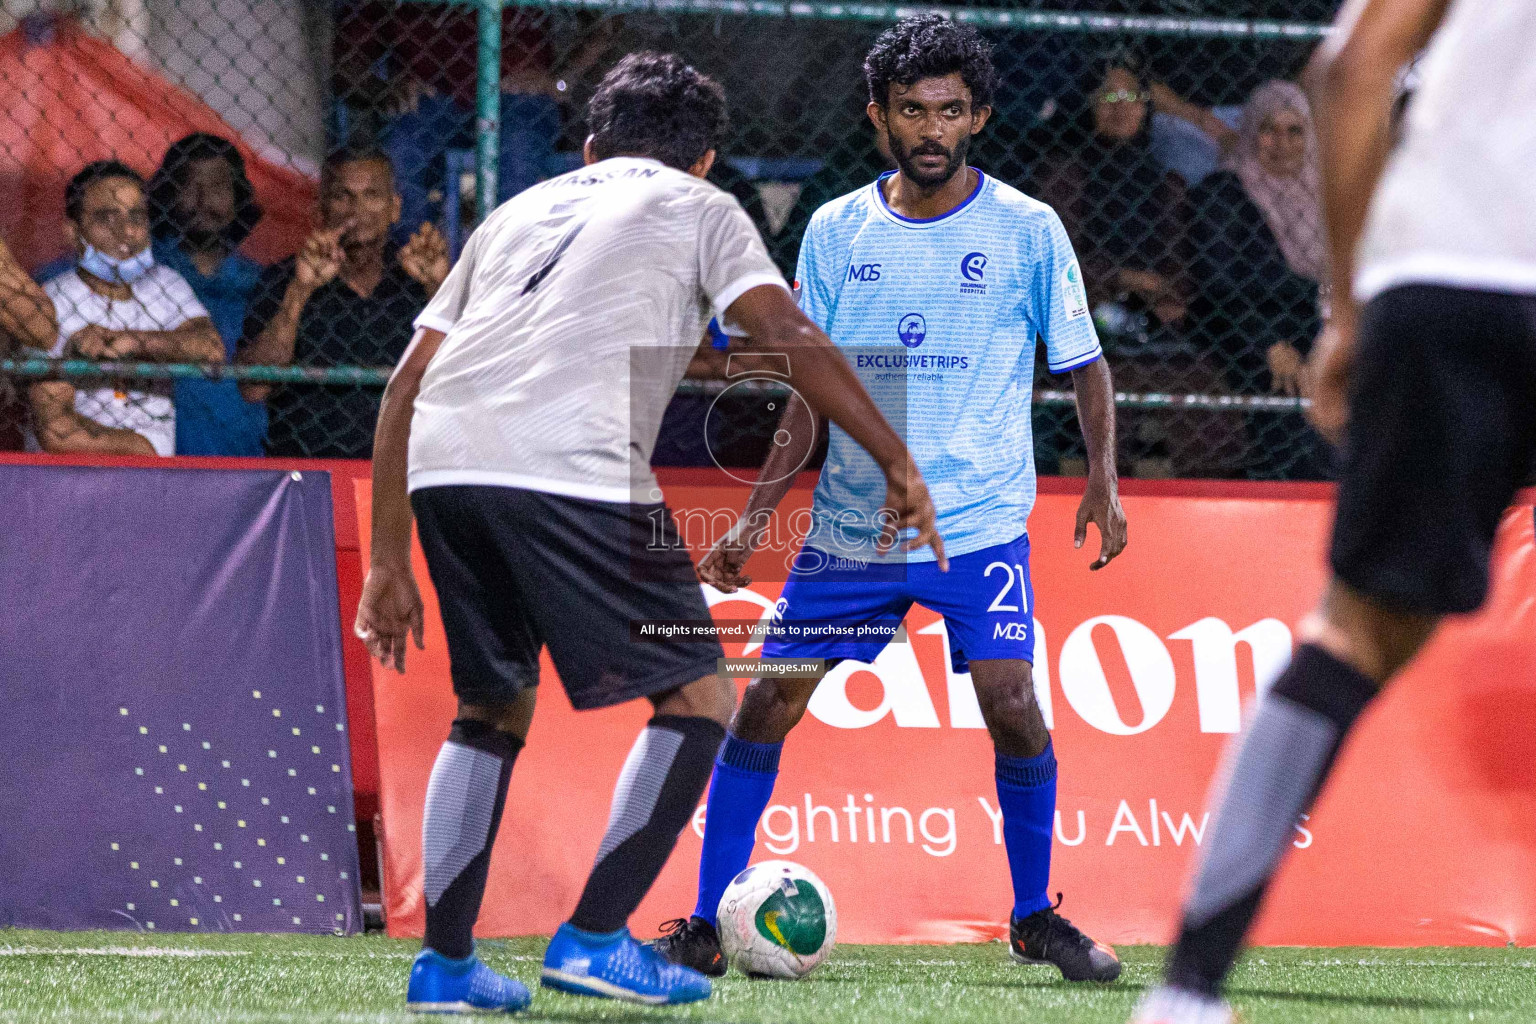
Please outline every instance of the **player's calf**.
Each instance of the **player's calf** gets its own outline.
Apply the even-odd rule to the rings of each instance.
[[[533,703],[533,690],[525,691],[509,704],[492,706],[460,705],[460,712],[434,764],[423,814],[423,892],[426,904],[424,947],[414,962],[408,979],[407,1008],[415,1012],[443,1014],[513,1012],[527,1007],[531,997],[525,986],[488,968],[475,957],[472,933],[486,888],[489,860],[503,811],[513,763],[521,749]]]
[[[1317,644],[1304,643],[1271,689],[1242,740],[1208,838],[1193,891],[1185,906],[1180,934],[1167,966],[1167,984],[1185,992],[1216,999],[1236,958],[1269,883],[1290,842],[1294,822],[1317,795],[1353,725],[1378,692],[1377,682]]]
[[[658,875],[698,802],[725,731],[715,716],[665,714],[662,709],[709,710],[709,702],[719,697],[704,679],[655,701],[658,712],[633,746],[617,784],[608,826],[578,906],[547,949],[541,983],[570,992],[654,1004],[684,1003],[709,996],[709,981],[694,970],[667,962],[655,949],[635,943],[625,924]],[[729,704],[714,709],[722,720],[728,715]]]
[[[616,787],[607,830],[601,842],[596,861],[570,923],[583,932],[599,935],[615,933],[623,927],[654,881],[698,803],[725,730],[711,717],[656,715],[636,740],[622,771]]]
[[[715,925],[720,898],[732,879],[748,866],[754,846],[757,823],[773,792],[783,740],[803,715],[818,680],[756,678],[750,683],[713,765],[706,814],[706,828],[699,872],[698,899],[692,916],[669,922],[665,934],[652,945],[668,961],[715,977],[727,971]]]
[[[1021,758],[1034,758],[1042,754],[1050,743],[1050,735],[1035,696],[1031,663],[1020,658],[973,660],[969,665],[979,707],[995,748],[1000,755]]]
[[[811,679],[783,679],[759,676],[750,682],[730,724],[730,733],[741,740],[756,744],[781,744],[803,717],[819,680]]]
[[[507,714],[463,706],[433,766],[423,814],[423,892],[426,904],[425,947],[456,963],[473,955],[472,929],[479,913],[487,881],[489,861],[501,819],[513,765],[524,743],[521,736],[497,726],[516,723],[517,715],[506,709],[532,704],[531,689],[505,708]],[[478,710],[487,712],[478,718],[461,714]]]
[[[1021,658],[974,660],[970,666],[979,704],[995,745],[995,779],[1014,897],[1010,921],[1010,953],[1017,962],[1055,966],[1068,981],[1113,981],[1120,973],[1120,964],[1111,947],[1092,940],[1055,911],[1048,894],[1056,798],[1057,765],[1053,746],[1034,695],[1031,664]]]

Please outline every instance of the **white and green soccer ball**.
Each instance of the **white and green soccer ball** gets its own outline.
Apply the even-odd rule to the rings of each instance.
[[[837,918],[832,894],[817,876],[803,866],[789,861],[775,860],[754,864],[736,876],[723,894],[718,909],[718,930],[723,952],[729,962],[748,975],[794,980],[806,976],[829,955],[835,942]]]

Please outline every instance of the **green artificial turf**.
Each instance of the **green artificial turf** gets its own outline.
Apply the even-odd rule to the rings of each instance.
[[[290,1024],[424,1021],[403,1011],[404,981],[418,944],[371,936],[347,938],[234,935],[161,935],[0,930],[0,1024],[47,1024],[51,1022],[230,1022],[234,1024]],[[951,946],[842,946],[810,979],[795,983],[748,980],[733,973],[706,1003],[676,1009],[640,1007],[537,990],[527,1021],[708,1021],[729,1024],[898,1024],[902,1022],[1004,1024],[1123,1024],[1143,988],[1155,979],[1162,951],[1153,947],[1123,947],[1126,970],[1120,982],[1110,986],[1067,986],[1050,969],[1014,966],[1000,943]],[[1536,952],[1519,949],[1270,949],[1253,952],[1233,978],[1232,995],[1247,1024],[1536,1022]],[[487,963],[535,985],[544,941],[523,939],[480,944]]]

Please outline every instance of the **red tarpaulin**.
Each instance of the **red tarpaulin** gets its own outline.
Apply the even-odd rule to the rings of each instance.
[[[295,252],[310,228],[317,186],[306,174],[261,158],[221,117],[192,94],[133,62],[110,44],[89,34],[75,22],[64,20],[30,22],[0,38],[0,90],[7,98],[0,117],[0,195],[0,234],[23,263],[33,269],[64,253],[66,245],[62,229],[64,188],[69,178],[89,161],[115,157],[149,177],[171,143],[194,131],[208,132],[232,140],[240,150],[266,216],[242,248],[255,259],[271,263]]]

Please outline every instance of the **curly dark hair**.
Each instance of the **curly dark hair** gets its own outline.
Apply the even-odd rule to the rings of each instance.
[[[73,176],[66,185],[64,205],[66,219],[79,223],[82,214],[85,193],[92,185],[104,180],[121,178],[134,182],[142,189],[146,186],[143,177],[136,171],[118,160],[98,160],[88,164]]]
[[[973,27],[957,24],[939,14],[929,13],[905,19],[881,33],[865,58],[864,71],[871,102],[886,107],[891,83],[909,87],[920,80],[959,73],[971,92],[973,109],[991,105],[996,79],[991,47]]]
[[[628,54],[606,74],[587,106],[587,120],[595,155],[600,159],[621,155],[649,156],[679,170],[688,170],[710,150],[717,148],[728,127],[726,99],[722,87],[675,55],[650,51]]]
[[[244,159],[231,141],[215,135],[200,132],[187,135],[170,146],[150,181],[147,195],[153,236],[163,241],[180,239],[183,228],[176,220],[176,201],[178,193],[184,188],[191,165],[204,160],[224,160],[231,167],[234,182],[235,216],[225,235],[229,246],[237,246],[246,239],[262,218],[264,211],[255,198],[255,190],[247,174]]]

